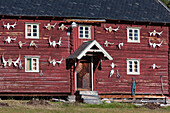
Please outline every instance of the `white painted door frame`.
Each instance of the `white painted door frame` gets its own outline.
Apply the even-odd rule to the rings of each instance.
[[[94,80],[92,79],[94,79],[93,66],[93,57],[91,57],[91,71],[90,69],[91,75],[91,80],[92,78],[91,83],[92,81],[91,86],[92,84],[91,88],[92,92],[94,88]],[[75,80],[75,89],[77,92],[77,72],[76,70],[74,74]],[[77,63],[75,63],[75,68],[77,65]]]

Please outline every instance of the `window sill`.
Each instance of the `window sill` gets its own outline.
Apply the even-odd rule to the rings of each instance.
[[[92,39],[90,38],[80,38],[79,36],[79,39]]]
[[[35,71],[26,71],[25,69],[25,73],[26,72],[30,73],[28,72],[32,73],[37,72],[38,74],[39,70]]]
[[[140,73],[127,73],[127,75],[140,75]]]

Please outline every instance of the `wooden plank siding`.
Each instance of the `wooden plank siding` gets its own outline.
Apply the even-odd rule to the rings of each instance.
[[[136,94],[162,94],[160,76],[162,75],[163,82],[164,94],[169,94],[169,76],[168,78],[170,68],[169,59],[170,61],[169,52],[169,28],[165,26],[152,26],[140,25],[107,23],[96,24],[92,23],[91,32],[92,39],[79,39],[78,34],[78,28],[72,28],[71,34],[69,37],[66,30],[58,30],[59,25],[65,21],[59,20],[46,20],[8,19],[0,19],[0,55],[4,54],[5,60],[11,57],[14,62],[20,54],[21,56],[22,65],[24,68],[22,71],[17,68],[12,67],[14,66],[4,68],[1,61],[0,68],[0,93],[39,93],[57,93],[62,94],[67,93],[75,94],[75,83],[74,66],[70,69],[66,70],[66,63],[65,59],[72,53],[85,41],[93,40],[97,40],[109,54],[113,57],[113,61],[106,60],[102,62],[102,70],[95,70],[94,89],[100,93],[98,94],[131,94],[132,82],[132,77],[135,77],[136,89]],[[44,76],[40,76],[40,72],[25,72],[25,55],[35,55],[40,56],[39,63],[39,70],[42,70]],[[39,39],[29,39],[25,39],[25,22],[39,23]],[[140,75],[127,75],[127,66],[126,59],[130,58],[140,59]],[[127,27],[140,27],[140,43],[133,43],[127,42]],[[48,40],[51,35],[51,41],[55,40],[57,42],[61,36],[62,38],[62,45],[58,48],[49,47]],[[63,56],[64,60],[63,63],[54,67],[48,63],[48,58],[51,56],[52,59],[60,60]],[[112,26],[116,28],[120,26],[119,30],[116,32],[108,32],[104,30],[104,25],[108,26]],[[153,43],[160,43],[163,39],[164,41],[160,48],[155,48],[149,47],[149,37]],[[17,24],[14,29],[8,29],[2,27],[3,22],[12,24],[17,21]],[[16,37],[17,35],[17,40],[10,44],[6,43],[4,44],[3,40],[9,36]],[[158,38],[155,36],[149,36],[149,30],[151,33],[154,29],[159,32],[163,31],[162,35]],[[43,28],[45,23],[46,26],[49,23],[53,24],[57,22],[56,28],[54,28],[49,31]],[[113,62],[118,65],[114,68],[115,72],[111,78],[108,77],[111,69],[110,64]],[[38,48],[28,47],[31,41],[34,40],[38,47]],[[103,45],[106,40],[114,44],[114,45],[106,47]],[[19,49],[18,44],[19,41],[26,42],[26,44],[24,44],[22,49]],[[157,65],[162,67],[154,70],[151,67],[152,63]],[[120,49],[116,48],[119,42],[123,42],[124,46]],[[116,78],[116,70],[118,70],[121,76],[120,78]],[[68,26],[69,28],[71,23],[70,22]],[[77,23],[80,24],[87,24],[85,23]]]
[[[18,19],[20,20],[12,19],[1,19],[0,22],[0,55],[4,54],[5,59],[7,62],[8,58],[11,58],[14,62],[18,57],[20,55],[21,55],[21,59],[22,65],[24,68],[23,70],[21,70],[12,66],[4,68],[1,61],[0,70],[0,93],[55,93],[70,93],[70,71],[66,69],[66,63],[65,59],[70,55],[70,47],[69,49],[70,42],[70,38],[65,30],[63,31],[58,29],[59,24],[64,21],[55,21],[55,20],[50,22],[50,20],[26,20]],[[25,58],[23,57],[26,55],[35,55],[40,56],[39,61],[39,70],[42,70],[44,76],[40,76],[40,72],[25,72]],[[39,23],[39,39],[29,39],[25,39],[25,22],[34,23]],[[51,41],[56,40],[54,41],[58,42],[59,38],[62,37],[62,43],[60,47],[59,48],[55,47],[55,48],[49,46],[48,41],[50,35],[51,37]],[[50,64],[49,64],[48,60],[51,55],[51,59],[54,59],[59,60],[63,57],[64,58],[63,63],[54,67]],[[14,29],[10,28],[8,31],[7,29],[2,27],[4,21],[5,25],[7,23],[14,24],[12,23],[17,22],[17,24]],[[17,40],[12,43],[12,41],[10,44],[6,43],[4,44],[3,40],[9,36],[13,38],[13,37],[17,37]],[[45,23],[46,26],[49,23],[54,24],[57,22],[56,28],[54,28],[49,31],[48,30],[43,28]],[[34,48],[32,47],[28,48],[30,43],[33,40],[34,40],[38,48]],[[23,45],[22,49],[19,49],[18,42],[20,41],[25,42],[27,43]]]
[[[95,78],[96,90],[101,94],[127,93],[131,94],[132,86],[132,77],[135,77],[136,89],[136,94],[162,94],[160,76],[162,75],[163,82],[164,94],[169,94],[168,73],[168,63],[169,39],[169,35],[168,37],[169,32],[168,27],[154,26],[139,25],[121,24],[104,23],[100,25],[102,26],[95,26],[95,38],[104,48],[113,58],[113,61],[107,61],[107,60],[102,62],[102,70],[97,70],[95,75],[96,79]],[[140,75],[127,75],[127,66],[126,59],[130,59],[131,58],[136,59],[140,59]],[[140,27],[140,43],[133,43],[127,42],[127,27]],[[116,32],[111,32],[111,33],[104,30],[104,25],[109,26],[116,28],[120,26],[119,30]],[[149,39],[150,38],[152,43],[160,43],[163,39],[164,41],[160,48],[157,48],[149,47]],[[148,32],[152,32],[154,30],[159,31],[157,32],[163,31],[162,35],[158,38],[155,36],[149,36]],[[115,72],[114,75],[110,78],[108,77],[111,69],[111,68],[110,64],[113,62],[118,65],[114,68]],[[112,43],[114,43],[114,45],[107,47],[104,46],[104,43],[106,40]],[[153,70],[151,67],[152,63],[157,65],[162,67],[161,68]],[[124,44],[122,48],[123,49],[119,49],[115,46],[119,44],[120,43],[118,42],[123,42]],[[119,78],[116,77],[116,70],[118,70],[121,77]]]

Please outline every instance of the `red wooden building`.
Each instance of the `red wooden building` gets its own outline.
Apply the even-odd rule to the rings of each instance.
[[[97,91],[101,95],[132,95],[132,89],[136,91],[136,95],[164,95],[169,96],[170,91],[169,80],[169,65],[169,36],[170,14],[168,9],[158,0],[73,0],[37,0],[33,1],[27,0],[22,1],[18,0],[0,0],[0,53],[1,57],[0,72],[0,96],[32,96],[36,95],[41,96],[61,96],[74,95],[77,91],[84,90]]]

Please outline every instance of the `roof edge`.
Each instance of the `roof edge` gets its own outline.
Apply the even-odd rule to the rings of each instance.
[[[161,0],[158,0],[159,3],[169,12],[170,12],[170,9],[166,6],[165,5]]]

